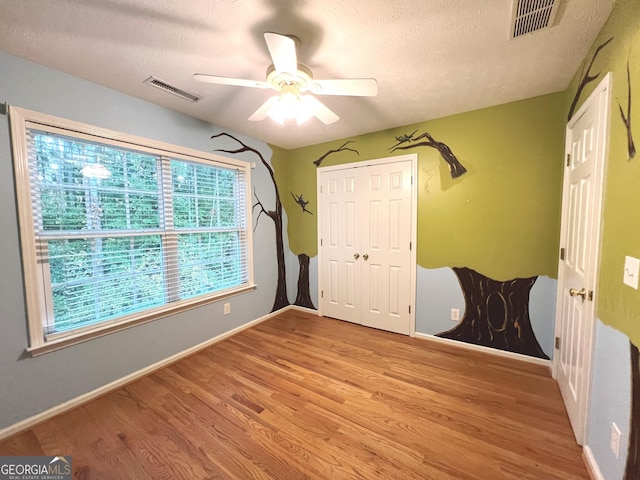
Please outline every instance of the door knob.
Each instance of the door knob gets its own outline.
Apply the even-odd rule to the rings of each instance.
[[[570,296],[581,296],[583,301],[585,300],[587,293],[585,288],[580,289],[582,290],[573,289],[575,288],[570,288],[569,292]]]
[[[357,260],[360,256],[359,253],[356,253],[353,255],[355,257],[353,258]]]
[[[363,258],[365,261],[368,260],[369,256],[366,252],[363,256]]]

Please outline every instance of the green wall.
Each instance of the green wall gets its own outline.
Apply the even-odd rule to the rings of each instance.
[[[306,208],[316,214],[316,166],[312,163],[331,150],[336,150],[349,140],[348,149],[329,154],[320,166],[334,165],[416,152],[419,156],[418,179],[418,265],[427,268],[450,267],[468,267],[494,279],[503,281],[518,277],[541,275],[556,278],[559,233],[565,114],[564,94],[553,94],[388,130],[289,151],[274,149],[273,162],[289,222],[288,233],[290,248],[294,254],[305,253],[311,257],[317,256],[317,217],[303,212],[290,193],[303,196],[309,203]],[[437,150],[425,146],[390,152],[390,147],[397,143],[395,137],[415,132],[414,138],[425,132],[448,145],[468,172],[456,179],[452,179],[446,164]]]
[[[606,168],[601,259],[597,310],[601,320],[626,334],[636,345],[640,345],[640,293],[622,283],[624,261],[626,254],[640,259],[640,152],[630,161],[627,146],[627,130],[620,115],[619,103],[626,115],[628,102],[627,61],[629,59],[632,96],[632,131],[637,145],[640,150],[640,65],[640,2],[636,0],[618,0],[610,17],[585,59],[586,68],[593,57],[597,47],[613,36],[612,41],[600,51],[593,64],[590,74],[602,72],[598,79],[588,84],[580,97],[579,107],[609,70],[613,73],[613,91],[611,109],[609,149]],[[569,112],[569,106],[575,96],[582,73],[580,69],[565,94],[565,112]]]

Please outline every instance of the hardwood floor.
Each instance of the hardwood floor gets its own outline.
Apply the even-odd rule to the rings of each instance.
[[[527,479],[562,480],[589,479],[555,384],[544,367],[402,336],[291,310],[190,357],[0,443],[0,455],[73,455],[74,479],[202,479],[206,478],[271,479],[385,479],[474,480]]]

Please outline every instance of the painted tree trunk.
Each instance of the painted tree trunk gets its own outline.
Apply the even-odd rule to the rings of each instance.
[[[437,334],[437,336],[540,358],[549,358],[542,350],[531,327],[529,312],[529,292],[538,277],[518,278],[504,282],[493,280],[469,268],[453,268],[462,288],[466,304],[465,314],[460,323],[451,330]]]
[[[299,255],[298,254],[299,266],[299,273],[297,285],[297,296],[294,304],[298,306],[315,309],[310,294],[309,278],[310,280],[309,271],[310,257],[304,253]]]
[[[271,311],[273,312],[290,305],[287,294],[286,277],[285,258],[283,236],[282,213],[282,205],[278,195],[276,201],[276,209],[274,215],[268,214],[273,221],[275,226],[276,240],[276,254],[278,270],[277,276],[276,291],[273,307]]]
[[[260,206],[260,212],[256,220],[257,224],[262,213],[266,215],[274,222],[276,241],[277,276],[276,291],[272,312],[290,305],[287,294],[285,258],[283,236],[282,204],[274,172],[271,166],[259,151],[254,148],[247,145],[229,133],[223,132],[211,136],[212,139],[223,137],[227,137],[239,143],[241,147],[234,149],[217,149],[213,151],[231,154],[238,154],[246,152],[252,152],[260,158],[261,162],[267,170],[272,181],[275,193],[275,210],[272,211],[266,210],[255,193],[257,203],[252,206],[254,210],[256,206]]]
[[[635,480],[640,479],[640,354],[638,348],[634,344],[630,342],[631,364],[632,390],[631,412],[629,442],[627,459],[624,480]]]

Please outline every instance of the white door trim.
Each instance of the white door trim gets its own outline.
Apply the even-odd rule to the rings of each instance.
[[[579,419],[580,425],[575,432],[577,442],[583,446],[587,437],[587,422],[591,393],[591,374],[594,340],[594,335],[598,294],[598,279],[600,263],[600,255],[602,235],[602,214],[605,168],[609,147],[610,110],[611,100],[612,74],[609,72],[567,124],[565,138],[565,158],[571,151],[570,137],[569,133],[586,110],[596,102],[600,103],[600,118],[598,135],[602,139],[597,154],[597,163],[594,173],[594,199],[595,205],[591,212],[592,219],[597,235],[595,236],[593,269],[585,289],[595,292],[589,315],[590,321],[586,334],[583,377],[584,385],[584,395],[580,400],[583,406],[579,409],[582,413]],[[559,263],[557,292],[556,294],[555,336],[560,337],[562,330],[563,321],[562,314],[564,285],[561,273],[561,264]],[[564,175],[563,184],[562,218],[560,246],[565,247],[567,234],[566,221],[569,205],[567,191],[568,175]],[[557,380],[560,358],[559,350],[554,350],[552,372],[553,378]]]
[[[330,166],[317,168],[317,198],[320,199],[322,181],[321,176],[323,172],[342,170],[347,170],[371,166],[411,161],[411,174],[412,178],[411,191],[411,206],[412,210],[411,221],[411,232],[410,236],[412,246],[411,250],[410,271],[410,303],[411,307],[410,318],[410,336],[415,337],[415,326],[417,267],[417,187],[418,183],[417,174],[418,155],[414,153],[403,155]],[[317,235],[318,261],[318,265],[322,266],[322,249],[320,243],[321,237],[322,213],[322,209],[318,207],[317,220],[318,230]],[[322,268],[318,267],[318,299],[320,299],[323,282],[322,275]],[[322,307],[322,302],[319,301],[319,314],[323,316]]]

